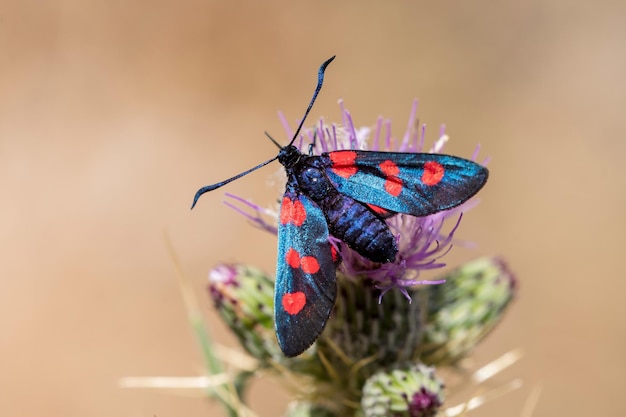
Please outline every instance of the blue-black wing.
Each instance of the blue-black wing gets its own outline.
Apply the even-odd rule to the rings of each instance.
[[[334,305],[336,294],[336,268],[334,251],[328,240],[329,230],[322,210],[306,196],[300,192],[296,180],[290,178],[281,205],[278,229],[278,249],[277,270],[274,299],[275,319],[275,326],[278,342],[285,355],[289,357],[297,356],[313,344],[324,328]]]
[[[364,203],[374,205],[386,210],[418,216],[425,216],[460,205],[478,192],[486,182],[488,177],[488,169],[472,161],[453,156],[439,154],[387,152],[345,150],[327,153],[320,156],[326,169],[326,173],[339,192]]]

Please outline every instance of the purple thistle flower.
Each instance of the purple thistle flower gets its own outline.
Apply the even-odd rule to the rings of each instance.
[[[232,287],[239,287],[240,283],[238,282],[236,268],[231,265],[220,265],[209,272],[209,284],[208,289],[212,299],[217,306],[221,305],[227,297],[227,293],[224,289],[228,290]]]
[[[472,207],[474,203],[470,201],[462,205],[449,210],[422,217],[398,214],[386,221],[390,228],[397,237],[399,251],[394,262],[380,264],[367,259],[349,248],[339,240],[330,237],[331,243],[340,251],[343,261],[339,270],[349,277],[367,277],[381,292],[381,297],[392,288],[398,288],[410,300],[406,288],[421,284],[439,284],[445,281],[425,281],[420,279],[421,272],[446,266],[440,259],[451,250],[455,234],[462,218],[462,213]],[[420,124],[416,117],[418,100],[413,102],[406,130],[401,139],[393,138],[390,120],[379,117],[374,129],[367,127],[355,128],[351,115],[340,99],[339,103],[342,116],[342,125],[328,124],[322,118],[314,128],[304,129],[294,145],[307,154],[310,144],[314,144],[313,154],[349,149],[401,152],[423,152],[426,130],[425,124]],[[268,210],[232,194],[225,195],[251,208],[252,214],[227,201],[226,204],[248,218],[255,226],[274,234],[278,233],[276,223],[277,211]],[[439,153],[450,138],[445,134],[445,126],[441,126],[439,138],[428,152]],[[294,134],[284,116],[278,113],[288,137]],[[454,226],[448,231],[444,231],[444,223],[449,218],[455,219]],[[478,146],[471,159],[476,159],[479,148]],[[266,220],[270,216],[272,221]]]
[[[442,404],[438,394],[428,391],[425,387],[421,387],[420,391],[414,393],[408,407],[409,415],[412,417],[426,417],[435,415]]]

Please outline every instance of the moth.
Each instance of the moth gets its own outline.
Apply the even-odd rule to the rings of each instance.
[[[199,189],[195,195],[192,209],[203,194],[221,187],[276,160],[284,167],[287,177],[286,188],[281,203],[278,221],[278,250],[274,300],[275,328],[279,346],[287,357],[298,356],[314,343],[325,327],[336,299],[336,269],[340,262],[339,254],[328,238],[332,235],[363,256],[375,262],[386,263],[394,261],[398,251],[396,239],[385,220],[399,213],[415,216],[426,216],[460,205],[478,192],[488,180],[488,169],[472,161],[443,154],[341,150],[314,155],[311,146],[308,156],[293,145],[322,87],[326,67],[334,60],[334,55],[319,67],[317,86],[297,130],[288,145],[282,146],[268,136],[280,149],[277,156],[231,178]]]

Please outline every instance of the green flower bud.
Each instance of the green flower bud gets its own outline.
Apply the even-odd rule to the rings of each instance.
[[[430,287],[426,289],[428,296],[428,315],[424,338],[424,345],[420,358],[424,363],[440,365],[454,363],[466,356],[494,327],[500,320],[506,308],[515,295],[516,280],[504,262],[497,258],[481,258],[470,262],[444,276],[445,284]]]
[[[274,334],[273,315],[273,295],[274,283],[272,279],[256,268],[243,265],[219,265],[211,270],[209,274],[209,292],[217,310],[224,321],[236,335],[246,351],[256,358],[262,361],[275,356],[281,354]]]
[[[380,371],[371,376],[364,385],[361,403],[362,410],[365,417],[404,417],[428,417],[435,416],[443,401],[443,382],[436,377],[433,368],[420,364],[410,365],[404,369],[397,367],[390,371]]]

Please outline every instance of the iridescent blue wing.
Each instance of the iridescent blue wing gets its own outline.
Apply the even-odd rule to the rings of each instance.
[[[278,342],[285,355],[289,357],[297,356],[313,344],[324,328],[332,310],[336,296],[336,268],[334,250],[328,240],[329,230],[322,210],[306,196],[299,191],[296,181],[290,178],[281,205],[278,230],[278,248],[277,271],[274,296],[275,326]]]
[[[379,208],[383,217],[398,212],[418,216],[425,216],[460,205],[478,192],[486,182],[488,177],[488,170],[475,162],[458,157],[440,154],[384,152],[345,150],[332,152],[320,155],[328,176],[339,192],[369,205],[373,205],[373,209]]]

